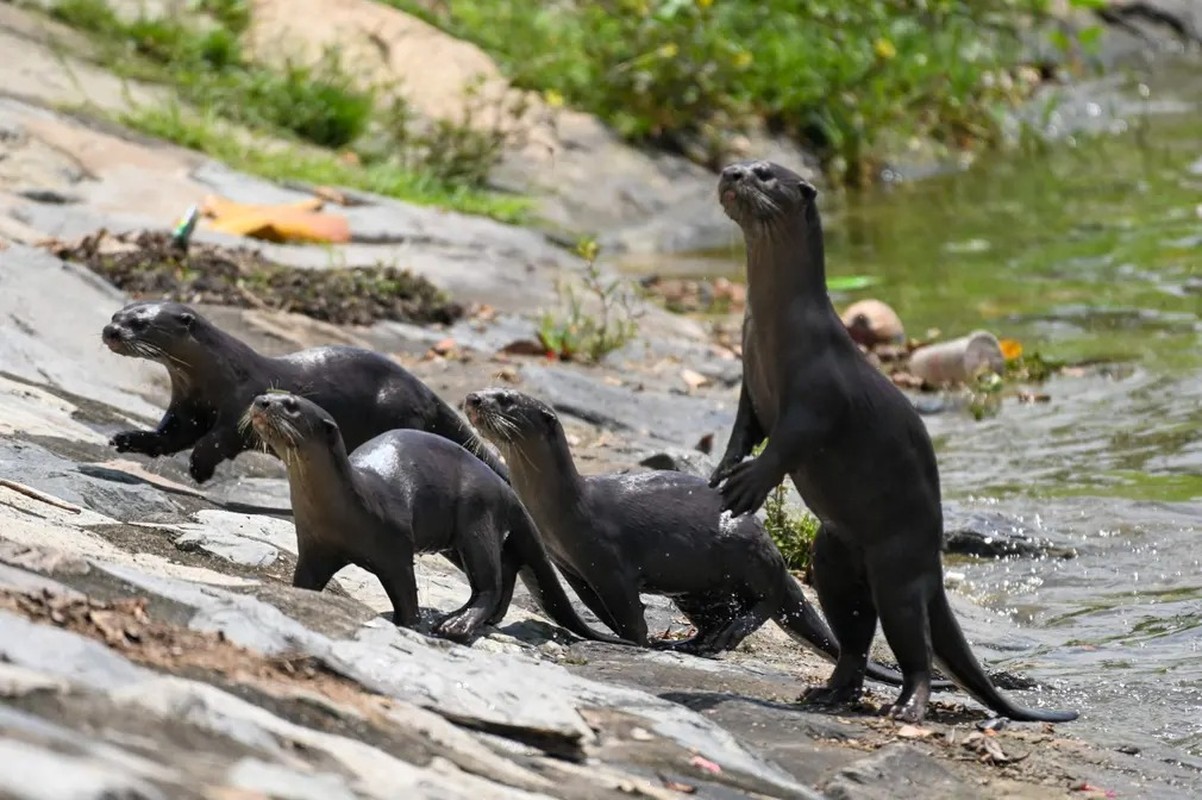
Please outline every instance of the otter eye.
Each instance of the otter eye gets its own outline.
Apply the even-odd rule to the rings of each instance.
[[[148,324],[146,318],[136,317],[130,320],[129,325],[130,329],[137,331],[147,330]]]
[[[507,409],[513,407],[513,399],[510,395],[504,394],[498,396],[498,403],[500,407]]]
[[[290,413],[295,413],[298,409],[298,404],[295,398],[291,397],[284,398],[281,404],[286,411]]]
[[[752,171],[756,178],[762,181],[766,182],[772,179],[773,175],[770,169],[763,165],[756,165]]]

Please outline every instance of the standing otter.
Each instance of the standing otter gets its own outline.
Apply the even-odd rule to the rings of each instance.
[[[878,617],[905,680],[890,715],[915,723],[924,719],[930,688],[933,651],[943,671],[977,700],[1000,714],[1022,721],[1069,721],[1077,713],[1020,708],[999,693],[976,661],[951,610],[943,586],[941,551],[943,526],[939,479],[933,447],[923,423],[909,400],[860,353],[831,304],[826,289],[822,230],[813,186],[784,167],[763,161],[727,166],[719,179],[719,200],[727,215],[742,228],[747,248],[748,297],[743,328],[743,381],[734,425],[726,451],[711,478],[712,487],[721,484],[722,508],[737,516],[755,511],[787,474],[822,524],[815,543],[813,572],[820,603],[838,639],[841,655],[826,686],[808,691],[806,700],[828,703],[846,702],[859,696]],[[767,444],[758,457],[743,461],[765,437]]]
[[[833,662],[840,655],[834,638],[787,570],[783,558],[756,517],[735,518],[719,513],[721,497],[701,478],[670,470],[582,477],[575,468],[561,424],[553,411],[537,399],[513,390],[494,389],[468,394],[464,402],[469,420],[499,447],[512,467],[513,486],[537,524],[552,560],[584,603],[619,636],[645,646],[649,643],[640,592],[668,595],[698,630],[692,639],[674,643],[654,642],[656,646],[701,654],[731,650],[771,617],[796,640]],[[873,678],[897,685],[897,674],[872,663],[868,668]]]
[[[315,347],[277,358],[266,357],[221,330],[190,307],[175,303],[147,301],[131,303],[116,313],[102,331],[102,340],[114,353],[156,361],[168,369],[172,391],[169,407],[155,430],[118,432],[110,442],[120,452],[134,452],[156,457],[192,448],[189,473],[200,484],[211,478],[218,464],[256,446],[250,431],[238,425],[252,398],[269,389],[284,389],[313,400],[337,420],[347,447],[353,449],[379,433],[396,428],[426,430],[468,448],[508,482],[508,471],[455,412],[420,380],[390,359],[366,349],[346,346]]]
[[[435,634],[464,643],[474,637],[482,625],[499,622],[509,607],[518,573],[548,616],[580,637],[615,643],[631,644],[591,630],[577,615],[555,574],[533,523],[510,487],[464,448],[437,435],[409,429],[390,430],[366,442],[348,455],[336,420],[313,402],[290,394],[273,392],[255,397],[245,415],[250,424],[286,463],[298,542],[298,557],[293,579],[295,587],[321,591],[336,572],[352,562],[378,576],[394,608],[394,623],[411,629],[420,620],[413,560],[416,552],[440,552],[467,574],[472,594],[465,605],[435,625]]]

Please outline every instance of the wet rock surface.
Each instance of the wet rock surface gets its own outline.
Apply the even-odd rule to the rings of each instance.
[[[1087,783],[1131,796],[1173,797],[1194,778],[1184,767],[1095,749],[1066,727],[1012,725],[990,737],[996,748],[971,737],[984,712],[958,694],[940,694],[927,724],[915,733],[877,716],[895,691],[874,686],[861,707],[822,713],[797,706],[797,694],[826,677],[831,666],[802,651],[771,622],[733,652],[712,660],[577,641],[545,619],[521,587],[505,620],[468,648],[425,636],[430,620],[462,603],[470,591],[461,573],[438,556],[417,560],[423,629],[397,630],[380,584],[364,570],[348,568],[321,594],[291,588],[296,546],[282,469],[271,457],[244,453],[201,488],[187,478],[186,453],[158,459],[119,456],[105,444],[115,430],[155,424],[169,395],[163,369],[105,351],[98,330],[127,297],[88,272],[32,245],[41,237],[169,227],[179,213],[210,191],[244,202],[290,202],[306,193],[247,177],[178,149],[149,143],[51,111],[52,88],[32,81],[24,98],[0,100],[0,151],[15,158],[0,159],[0,765],[0,797],[358,798],[881,797],[1032,798],[1082,796],[1072,788]],[[723,445],[737,398],[738,361],[715,354],[698,326],[649,308],[638,341],[592,368],[497,352],[516,338],[534,334],[540,309],[555,302],[551,278],[580,264],[541,234],[374,197],[347,212],[360,240],[330,248],[264,245],[271,260],[312,269],[382,259],[421,273],[457,299],[491,304],[497,316],[425,328],[395,323],[340,328],[277,311],[205,306],[204,312],[263,352],[278,353],[328,342],[360,343],[394,355],[455,406],[467,391],[504,381],[540,395],[560,410],[581,471],[672,467],[705,475]],[[955,597],[966,633],[991,651],[1023,652],[1023,636]],[[964,513],[961,525],[985,538],[1040,538],[1013,520]],[[655,633],[683,633],[688,626],[664,598],[647,598],[648,625]],[[1052,683],[1023,700],[1056,704],[1063,690]],[[232,246],[241,240],[199,229],[197,239]],[[99,76],[95,97],[118,102]],[[458,347],[441,354],[434,345],[450,336]],[[681,381],[683,365],[709,381]]]
[[[433,797],[674,797],[687,787],[700,797],[876,797],[900,775],[923,796],[1063,797],[1074,779],[1120,786],[1125,774],[1081,741],[1015,724],[998,735],[1002,747],[1031,752],[1019,765],[985,766],[957,745],[982,715],[941,694],[925,735],[901,751],[876,749],[898,740],[898,727],[874,715],[893,692],[875,687],[862,708],[831,714],[802,710],[793,702],[802,688],[823,679],[830,666],[801,651],[770,622],[731,655],[706,659],[577,641],[542,618],[522,589],[505,620],[469,648],[430,638],[423,632],[434,617],[462,603],[469,592],[462,574],[438,557],[419,558],[419,595],[426,616],[420,631],[397,630],[389,620],[390,604],[372,575],[351,567],[321,594],[290,588],[296,539],[287,516],[235,512],[235,503],[287,509],[287,486],[274,459],[248,454],[223,467],[213,486],[196,487],[187,480],[183,457],[123,459],[106,448],[107,435],[130,420],[153,421],[167,393],[158,373],[104,351],[96,336],[81,329],[77,339],[39,351],[40,371],[71,375],[71,390],[35,371],[0,379],[0,472],[12,485],[0,485],[0,745],[29,765],[53,766],[63,787],[167,797],[220,797],[236,790],[286,797],[393,797],[399,793]],[[609,365],[588,369],[527,358],[511,360],[514,381],[559,405],[582,470],[674,468],[705,472],[708,458],[694,446],[708,432],[723,438],[733,389],[718,384],[688,395],[679,388],[679,364],[637,364],[629,352]],[[499,365],[479,350],[445,359],[404,341],[404,325],[355,333],[398,357],[455,404],[467,390],[492,382]],[[267,353],[332,339],[329,327],[313,320],[226,308],[221,321]],[[87,272],[54,267],[57,290],[25,295],[23,314],[55,333],[51,303],[93,286]],[[646,598],[652,631],[682,633],[688,628],[664,598]],[[0,255],[6,273],[46,257],[38,250],[13,246]],[[9,777],[4,789],[16,797],[59,797],[57,782],[31,790]],[[95,326],[123,299],[107,295],[90,313]],[[66,736],[84,725],[87,742],[69,745]],[[111,404],[86,396],[92,385],[102,387]],[[41,326],[27,325],[25,339],[42,342]],[[649,351],[662,353],[674,339],[664,334]],[[976,637],[982,630],[970,615],[965,624]]]

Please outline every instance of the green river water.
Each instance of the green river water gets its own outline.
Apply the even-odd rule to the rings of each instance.
[[[956,607],[979,655],[993,666],[1022,671],[1052,685],[1044,694],[1023,693],[1023,702],[1081,710],[1075,729],[1108,746],[1139,746],[1146,757],[1202,765],[1202,384],[1202,119],[1195,106],[1188,112],[1125,115],[1125,133],[1064,141],[1043,150],[987,158],[964,172],[897,184],[856,198],[824,198],[830,275],[872,275],[880,281],[869,289],[833,296],[839,309],[864,296],[880,297],[897,309],[912,336],[934,327],[951,337],[982,326],[1053,358],[1125,358],[1123,370],[1054,378],[1044,386],[1052,402],[1028,405],[1005,401],[999,415],[975,422],[966,412],[925,416],[937,446],[949,524],[975,514],[1002,528],[1014,526],[1078,550],[1075,559],[1022,559],[999,562],[950,562],[947,568],[964,574]],[[1164,71],[1129,108],[1202,100],[1202,71],[1196,64]],[[733,235],[731,247],[713,257],[711,272],[742,276],[742,253]]]

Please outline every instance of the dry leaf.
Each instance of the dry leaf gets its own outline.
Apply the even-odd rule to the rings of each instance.
[[[667,778],[661,776],[661,779],[665,787],[673,791],[674,791],[686,794],[692,794],[696,792],[696,787]]]
[[[693,766],[713,774],[720,774],[722,770],[718,764],[699,755],[696,755],[691,758],[689,763]]]
[[[696,390],[702,386],[706,385],[710,382],[707,377],[691,369],[685,368],[680,371],[680,376],[690,391]]]
[[[896,735],[901,738],[925,738],[935,734],[934,730],[922,728],[914,725],[907,724],[902,726],[896,731]]]
[[[453,350],[454,350],[456,343],[453,338],[446,338],[434,344],[431,349],[434,353],[445,356]]]

